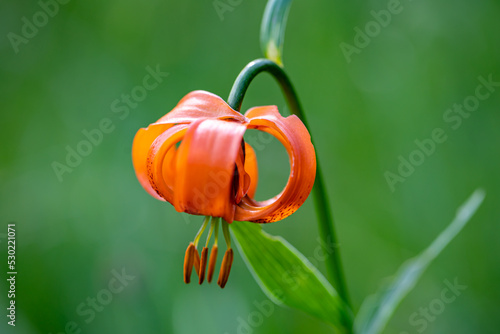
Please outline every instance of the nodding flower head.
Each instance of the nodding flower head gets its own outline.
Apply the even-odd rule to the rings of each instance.
[[[304,203],[314,184],[316,169],[315,151],[306,128],[297,116],[282,117],[276,106],[264,106],[251,108],[243,115],[234,110],[220,97],[205,91],[194,91],[185,96],[174,109],[154,123],[138,131],[134,139],[132,153],[134,167],[138,180],[146,191],[155,198],[171,203],[177,211],[207,216],[200,231],[186,251],[183,277],[188,284],[193,265],[200,278],[200,285],[204,278],[207,260],[209,264],[207,279],[211,281],[217,255],[217,229],[221,218],[228,249],[224,257],[218,283],[222,288],[227,281],[233,257],[227,224],[235,221],[249,221],[257,223],[266,223],[278,221],[292,214]],[[271,134],[283,144],[290,158],[290,173],[287,184],[279,194],[265,201],[256,201],[254,197],[258,180],[258,172],[256,155],[252,147],[242,139],[246,129],[255,129]],[[210,221],[212,216],[208,242],[214,230],[216,240],[208,261],[207,248],[203,247],[200,258],[197,248],[201,234]]]

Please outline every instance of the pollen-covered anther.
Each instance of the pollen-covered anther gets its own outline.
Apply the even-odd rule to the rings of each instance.
[[[195,245],[194,250],[194,258],[193,265],[198,276],[200,276],[200,256],[196,247]]]
[[[217,259],[218,247],[217,245],[213,245],[211,251],[209,260],[208,271],[207,280],[210,284],[211,283]]]
[[[207,247],[203,247],[201,254],[200,264],[199,269],[199,284],[202,284],[204,280],[205,276],[206,267],[207,263],[208,252],[208,248]]]
[[[193,243],[191,242],[186,250],[185,254],[184,263],[184,281],[186,284],[190,283],[190,279],[195,257],[195,251],[197,254],[197,252]]]
[[[229,248],[225,253],[222,263],[219,275],[218,281],[218,285],[222,288],[224,288],[228,280],[233,260],[233,252],[232,248]]]

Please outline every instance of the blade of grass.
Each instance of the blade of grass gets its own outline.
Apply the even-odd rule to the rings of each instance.
[[[365,299],[355,320],[355,333],[374,334],[379,333],[383,330],[399,304],[403,299],[414,287],[419,279],[430,264],[459,232],[460,232],[477,210],[483,201],[486,193],[481,189],[477,189],[457,211],[456,216],[446,229],[433,241],[431,245],[417,256],[405,262],[400,268],[391,282],[374,295]]]

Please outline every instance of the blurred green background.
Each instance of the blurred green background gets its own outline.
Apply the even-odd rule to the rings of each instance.
[[[6,0],[0,3],[0,92],[1,96],[0,215],[1,278],[0,283],[0,333],[127,333],[331,333],[330,327],[298,311],[276,307],[268,313],[258,309],[266,299],[237,252],[228,287],[182,283],[183,254],[203,219],[177,213],[172,206],[151,198],[138,184],[131,163],[131,144],[135,132],[168,112],[185,94],[196,89],[205,89],[226,98],[237,74],[250,60],[260,57],[258,34],[265,1],[226,1],[226,12],[217,12],[212,1],[72,1],[47,8],[54,16],[39,14],[43,6],[39,2]],[[448,108],[474,94],[481,76],[500,82],[499,1],[402,1],[390,23],[371,32],[370,42],[347,61],[339,45],[344,42],[355,46],[356,27],[363,30],[374,18],[370,11],[387,9],[391,1],[294,1],[289,16],[284,54],[285,66],[304,104],[323,168],[338,229],[348,284],[355,308],[407,259],[419,253],[452,219],[457,208],[479,185],[487,191],[486,200],[470,223],[433,264],[400,307],[385,332],[390,333],[497,333],[500,325],[500,248],[499,205],[500,87],[496,88],[455,130],[442,118]],[[316,220],[311,197],[295,215],[263,228],[270,233],[283,236],[310,258],[318,245]],[[265,198],[277,193],[286,182],[288,164],[284,148],[267,137],[258,154],[261,179],[258,197]],[[400,155],[407,159],[418,148],[414,141],[429,138],[434,129],[443,128],[448,138],[392,191],[383,173],[397,173]],[[66,164],[67,147],[74,149],[85,138],[83,131],[95,130],[105,118],[112,120],[112,128],[85,158],[58,179],[52,163]],[[9,221],[17,224],[16,328],[7,325],[7,258],[6,235]],[[276,104],[285,113],[285,103],[277,86],[267,74],[256,78],[245,99],[243,110],[255,105]],[[149,66],[170,74],[126,113],[113,111],[112,105],[141,85]],[[435,305],[447,284],[455,280],[468,287],[453,301],[427,319],[418,312]],[[109,295],[108,285],[122,270],[130,277],[121,291]],[[88,304],[94,298],[107,301],[93,315]],[[248,142],[260,138],[250,132]],[[40,27],[29,30],[34,19]]]

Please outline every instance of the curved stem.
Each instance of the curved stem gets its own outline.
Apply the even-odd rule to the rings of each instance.
[[[329,202],[323,179],[319,161],[317,156],[317,168],[316,177],[313,189],[315,206],[318,217],[319,230],[322,241],[322,246],[326,254],[331,255],[327,257],[326,265],[327,273],[330,280],[337,290],[340,296],[349,307],[350,305],[346,285],[342,268],[341,259],[334,226],[333,217],[329,206]],[[258,59],[251,62],[241,71],[232,87],[228,100],[228,104],[235,110],[240,111],[244,96],[252,80],[261,72],[268,72],[277,80],[285,97],[291,113],[297,115],[302,121],[307,128],[309,128],[302,108],[297,95],[288,77],[282,68],[273,61],[266,59]],[[327,246],[333,245],[333,250]],[[314,143],[311,135],[311,141]]]

